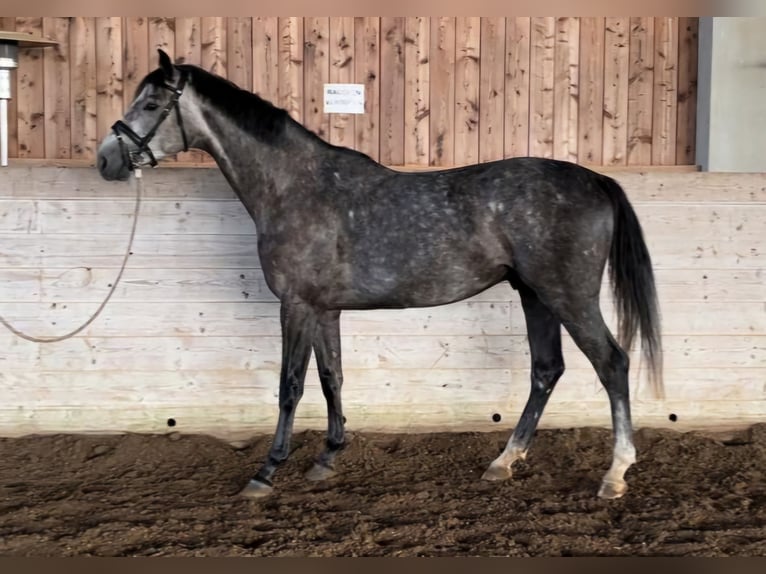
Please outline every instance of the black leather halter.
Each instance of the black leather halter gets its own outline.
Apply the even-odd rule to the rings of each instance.
[[[154,136],[158,128],[170,113],[173,108],[175,108],[177,120],[183,139],[184,151],[188,151],[188,144],[178,101],[183,92],[186,81],[186,75],[181,75],[178,85],[174,86],[164,83],[162,87],[172,92],[172,96],[162,111],[154,125],[144,137],[138,136],[130,127],[121,120],[114,123],[111,129],[115,134],[119,142],[123,157],[131,171],[138,165],[138,158],[144,153],[148,155],[152,167],[156,166],[157,162],[148,144]],[[137,146],[138,150],[129,152],[122,138],[123,134]]]

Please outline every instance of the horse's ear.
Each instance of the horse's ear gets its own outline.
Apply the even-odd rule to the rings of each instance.
[[[173,78],[174,72],[174,68],[170,58],[167,53],[162,50],[163,49],[158,49],[159,57],[159,63],[161,68],[164,72],[167,79],[169,80]]]

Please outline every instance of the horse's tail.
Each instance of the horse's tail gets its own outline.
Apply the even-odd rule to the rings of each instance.
[[[629,352],[637,330],[640,326],[642,353],[649,366],[649,381],[656,397],[664,397],[659,309],[651,260],[639,221],[622,187],[612,178],[601,176],[603,187],[611,199],[614,215],[614,229],[609,259],[610,275],[618,321],[618,341],[625,351]]]

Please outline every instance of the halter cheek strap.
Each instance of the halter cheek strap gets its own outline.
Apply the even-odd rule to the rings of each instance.
[[[183,92],[187,77],[183,74],[177,86],[172,86],[166,83],[161,86],[172,92],[172,96],[161,112],[156,122],[146,135],[141,137],[131,128],[121,120],[116,121],[111,128],[118,140],[124,161],[132,171],[137,162],[137,158],[144,154],[148,155],[152,167],[157,166],[157,161],[148,145],[162,123],[175,107],[177,122],[181,132],[184,147],[183,151],[188,151],[188,143],[178,101]],[[123,140],[123,135],[132,141],[139,148],[133,152],[129,151]]]

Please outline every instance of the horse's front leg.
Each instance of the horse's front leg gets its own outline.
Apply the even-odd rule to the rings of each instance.
[[[277,468],[288,456],[296,409],[303,392],[306,373],[311,353],[317,322],[317,315],[314,309],[302,302],[283,301],[281,307],[282,351],[282,359],[279,394],[279,416],[273,443],[266,461],[241,492],[244,496],[257,498],[268,495],[273,490],[272,477]]]
[[[344,429],[345,419],[342,412],[341,391],[343,380],[341,354],[340,327],[340,311],[326,311],[320,315],[313,346],[323,393],[327,403],[328,424],[326,444],[314,466],[305,474],[308,480],[322,480],[330,477],[335,474],[334,461],[337,454],[345,446]]]

